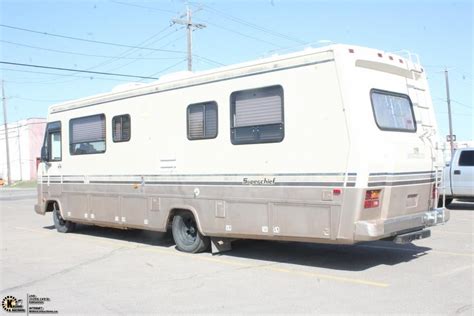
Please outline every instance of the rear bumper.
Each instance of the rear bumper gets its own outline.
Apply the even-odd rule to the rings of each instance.
[[[407,231],[420,229],[432,226],[446,222],[449,220],[450,214],[449,210],[445,208],[438,208],[430,211],[408,215],[387,219],[364,221],[359,221],[355,223],[355,234],[354,239],[357,241],[362,241],[375,240],[395,236]]]

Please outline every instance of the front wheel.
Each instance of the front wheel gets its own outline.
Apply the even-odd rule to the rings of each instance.
[[[53,217],[54,225],[58,232],[64,233],[68,233],[73,231],[75,228],[76,224],[70,221],[64,220],[61,215],[59,210],[54,208],[53,213]]]
[[[191,212],[180,212],[174,216],[172,223],[172,234],[178,250],[185,252],[192,253],[196,253],[205,251],[209,249],[210,243],[210,238],[202,235],[199,231],[194,217]]]

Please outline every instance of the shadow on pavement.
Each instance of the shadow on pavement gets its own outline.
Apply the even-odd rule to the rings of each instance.
[[[382,241],[361,243],[356,245],[336,245],[290,242],[253,240],[237,240],[232,243],[232,250],[221,254],[221,257],[231,257],[264,261],[270,263],[284,263],[337,270],[360,271],[383,265],[395,265],[413,260],[426,254],[431,248],[417,246],[413,244],[397,245],[390,242]],[[152,246],[168,248],[173,246],[174,242],[170,233],[164,233],[132,229],[128,230],[82,225],[78,225],[73,234],[140,243]],[[44,229],[52,230],[55,226],[45,226]]]
[[[229,252],[224,253],[223,256],[248,258],[271,262],[285,263],[337,270],[356,271],[360,271],[372,268],[381,265],[394,265],[413,260],[426,254],[431,248],[417,246],[413,244],[401,245],[397,245],[390,242],[380,241],[363,243],[355,245],[336,245],[290,242],[265,241],[247,240],[241,240],[233,242],[233,250]]]
[[[124,229],[110,228],[88,225],[77,224],[75,230],[71,234],[97,237],[124,241],[140,243],[152,246],[170,247],[175,245],[170,233],[157,232],[134,229]],[[43,229],[55,230],[55,225],[44,226]]]

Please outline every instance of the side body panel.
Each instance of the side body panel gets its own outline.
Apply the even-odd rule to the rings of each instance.
[[[51,191],[61,192],[54,198],[60,201],[63,218],[79,222],[118,227],[129,227],[163,231],[167,229],[170,213],[177,209],[187,209],[195,212],[200,229],[205,235],[247,238],[278,238],[288,240],[335,241],[338,236],[343,197],[333,195],[333,188],[352,188],[355,184],[356,173],[348,173],[346,168],[349,144],[346,122],[341,99],[335,64],[330,53],[324,53],[316,62],[302,66],[285,68],[256,75],[220,81],[152,94],[51,114],[50,120],[59,120],[67,127],[71,118],[104,113],[106,117],[106,153],[75,156],[68,152],[69,128],[63,128],[63,159],[61,169],[49,169],[43,177],[43,191],[47,199],[53,198]],[[285,137],[280,143],[233,145],[230,139],[230,108],[229,99],[232,92],[269,86],[282,85],[284,93],[284,115]],[[186,112],[188,104],[215,101],[218,107],[218,134],[215,139],[188,141],[186,127]],[[114,115],[130,114],[131,120],[131,138],[130,142],[116,143],[112,142],[111,121]],[[52,177],[60,179],[60,183],[44,185]]]

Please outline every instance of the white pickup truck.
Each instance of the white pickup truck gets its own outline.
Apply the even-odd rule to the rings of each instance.
[[[449,205],[454,198],[469,199],[474,199],[474,148],[462,148],[455,151],[450,163],[444,168],[443,182],[440,189],[440,205],[442,202],[444,192],[445,195],[445,205]]]

